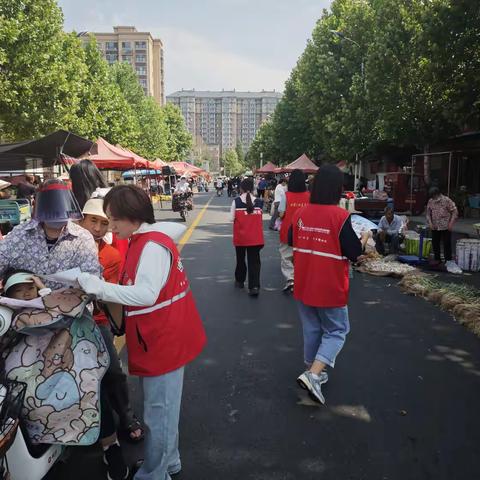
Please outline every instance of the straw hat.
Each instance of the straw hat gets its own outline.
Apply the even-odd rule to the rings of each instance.
[[[0,180],[0,190],[2,190],[9,187],[12,184],[8,182],[3,180]]]
[[[103,210],[103,199],[99,198],[90,199],[86,202],[82,211],[83,215],[92,215],[98,217],[104,218],[104,219],[108,220],[108,218]]]

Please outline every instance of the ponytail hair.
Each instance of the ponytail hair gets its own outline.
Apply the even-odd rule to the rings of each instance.
[[[254,187],[253,183],[253,179],[247,178],[241,182],[240,187],[241,191],[246,194],[246,202],[247,208],[246,210],[248,214],[252,214],[254,210],[254,206],[251,193],[252,192]]]

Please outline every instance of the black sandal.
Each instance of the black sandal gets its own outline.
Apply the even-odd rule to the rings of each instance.
[[[130,424],[124,429],[127,434],[128,440],[129,442],[133,443],[137,443],[141,442],[144,438],[145,434],[144,435],[144,430],[140,422],[137,418],[134,418]],[[133,433],[138,432],[136,431],[140,430],[140,435],[136,436],[132,436]]]

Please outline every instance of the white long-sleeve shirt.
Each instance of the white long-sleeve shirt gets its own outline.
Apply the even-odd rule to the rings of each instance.
[[[236,205],[235,200],[234,200],[231,205],[230,214],[230,219],[232,222],[235,221],[236,207]],[[241,194],[239,198],[240,198],[242,202],[246,204],[247,200],[247,193],[242,193],[244,194]],[[255,201],[256,197],[252,194],[250,193],[252,201],[252,203]]]
[[[286,188],[282,184],[278,184],[275,189],[274,196],[274,202],[278,202],[279,204],[278,211],[283,212],[286,210]]]
[[[82,273],[77,280],[84,291],[95,296],[101,300],[131,306],[150,306],[154,304],[158,297],[161,290],[167,282],[171,266],[172,259],[169,250],[155,242],[148,242],[143,249],[138,266],[134,285],[117,285],[106,282],[90,274]],[[161,222],[154,224],[143,223],[134,234],[153,232],[160,232],[168,235],[177,242],[187,227],[171,222]]]

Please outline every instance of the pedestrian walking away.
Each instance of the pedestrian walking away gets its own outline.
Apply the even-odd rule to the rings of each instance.
[[[307,191],[305,176],[301,170],[297,169],[291,173],[288,182],[288,190],[285,195],[285,202],[279,206],[279,215],[282,220],[280,231],[280,243],[279,250],[281,258],[281,269],[286,281],[283,291],[287,292],[293,289],[294,281],[293,252],[292,248],[288,243],[288,233],[292,223],[292,218],[297,210],[309,203],[311,193]]]
[[[319,169],[314,181],[310,204],[299,209],[293,217],[293,241],[295,280],[294,293],[303,327],[304,345],[304,361],[308,369],[297,378],[297,382],[302,388],[306,389],[314,400],[323,404],[325,400],[321,386],[328,381],[327,366],[333,368],[337,357],[343,346],[349,330],[349,321],[347,308],[349,288],[349,261],[356,261],[362,250],[361,244],[352,227],[348,211],[337,206],[341,197],[343,181],[343,173],[334,165],[325,165]]]
[[[287,179],[283,176],[275,188],[274,195],[273,209],[271,218],[269,224],[269,229],[274,230],[276,221],[279,216],[279,208],[281,204],[285,204],[285,196],[287,185]]]
[[[182,469],[178,444],[178,429],[184,372],[184,367],[198,356],[206,342],[205,332],[178,251],[172,238],[164,233],[162,223],[156,224],[152,205],[148,196],[142,189],[131,185],[122,185],[113,188],[104,198],[104,208],[114,233],[120,238],[130,238],[126,261],[120,276],[120,285],[114,285],[87,274],[80,274],[78,281],[83,289],[100,300],[125,305],[125,327],[129,369],[130,374],[139,376],[143,397],[144,422],[146,427],[144,459],[135,475],[136,480],[167,480]]]
[[[263,203],[261,199],[255,199],[252,194],[254,187],[252,179],[244,179],[240,185],[241,195],[232,202],[231,211],[231,219],[233,222],[233,243],[235,247],[236,253],[235,286],[242,289],[248,273],[248,282],[249,294],[252,296],[258,296],[260,289],[260,271],[261,265],[260,252],[264,245],[263,226],[263,218],[262,213]],[[245,256],[247,256],[248,269],[245,263]]]

